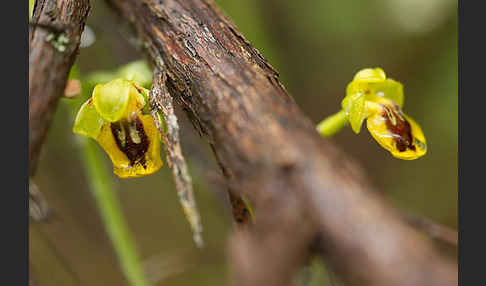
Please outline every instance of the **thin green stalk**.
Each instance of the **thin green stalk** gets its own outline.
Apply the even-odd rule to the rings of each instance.
[[[344,110],[341,110],[335,114],[328,117],[323,120],[317,125],[317,129],[320,134],[325,137],[330,137],[332,136],[346,126],[348,122],[347,116]]]
[[[108,175],[108,171],[105,167],[99,151],[95,145],[94,141],[84,138],[80,138],[81,142],[83,164],[99,209],[106,229],[117,254],[122,269],[132,286],[149,286],[150,284],[145,277],[142,265],[138,256],[134,241],[123,216],[119,199],[115,194],[111,179]]]

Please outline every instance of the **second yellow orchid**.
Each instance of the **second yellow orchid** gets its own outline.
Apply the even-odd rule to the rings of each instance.
[[[402,84],[392,79],[386,77],[385,72],[380,68],[372,69],[368,68],[359,71],[348,85],[346,89],[346,95],[341,104],[343,109],[336,114],[323,120],[317,127],[322,136],[328,137],[332,135],[349,122],[354,132],[359,133],[364,120],[367,120],[367,128],[375,140],[395,157],[400,159],[409,160],[416,159],[426,154],[427,150],[425,137],[419,125],[402,111],[404,99]]]

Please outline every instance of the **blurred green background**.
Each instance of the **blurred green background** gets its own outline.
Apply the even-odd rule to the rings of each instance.
[[[374,141],[367,130],[356,136],[348,126],[331,139],[360,163],[374,185],[398,208],[430,218],[453,228],[457,227],[458,70],[457,55],[457,1],[447,0],[339,0],[310,0],[306,1],[278,0],[216,0],[222,9],[279,72],[282,82],[301,108],[315,123],[339,109],[347,84],[358,70],[367,67],[382,67],[388,76],[402,82],[405,88],[405,111],[419,122],[427,138],[428,154],[419,160],[405,161],[395,159]],[[201,213],[207,246],[202,252],[195,248],[189,226],[180,207],[168,168],[164,167],[154,175],[136,179],[121,180],[113,176],[128,221],[149,276],[158,285],[221,285],[231,283],[231,265],[226,252],[231,228],[231,218],[223,187],[214,179],[220,172],[206,143],[196,133],[182,112],[178,111],[182,129],[183,150],[190,165],[198,205]],[[71,132],[72,120],[67,102],[64,98],[60,103],[43,149],[35,181],[53,209],[53,215],[47,222],[30,222],[30,252],[33,276],[39,285],[128,285],[118,266],[115,254],[105,232],[79,158],[76,135]],[[81,74],[103,69],[111,69],[144,56],[130,44],[135,41],[128,27],[101,1],[92,1],[92,10],[87,23],[96,37],[94,44],[81,50],[77,61]],[[324,276],[318,273],[311,284],[323,285]],[[455,250],[443,246],[444,251],[455,254]]]

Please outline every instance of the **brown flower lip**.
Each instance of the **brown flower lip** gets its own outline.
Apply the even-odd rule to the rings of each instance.
[[[143,125],[140,119],[136,115],[131,121],[125,120],[111,123],[111,130],[114,137],[117,145],[120,150],[126,155],[130,162],[130,166],[139,163],[146,169],[146,164],[145,153],[147,152],[149,145],[149,140],[144,130]]]
[[[381,115],[385,118],[387,128],[391,133],[396,144],[396,146],[399,152],[403,152],[409,149],[415,152],[416,148],[413,138],[410,123],[406,120],[401,111],[399,107],[395,103],[390,107],[382,104],[383,108],[383,111]]]

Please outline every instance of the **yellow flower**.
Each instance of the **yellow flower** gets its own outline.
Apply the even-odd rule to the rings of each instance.
[[[138,177],[151,174],[157,171],[163,165],[160,155],[160,135],[150,114],[145,111],[148,104],[148,90],[137,85],[132,81],[124,79],[116,79],[104,84],[99,84],[95,87],[91,98],[83,104],[78,113],[73,128],[72,132],[95,139],[108,154],[114,166],[114,173],[122,178]]]
[[[378,68],[372,69],[369,68],[359,71],[348,85],[346,89],[346,96],[341,102],[342,110],[335,114],[324,119],[317,125],[317,129],[320,134],[325,137],[331,136],[337,132],[349,122],[354,132],[359,133],[364,120],[367,120],[367,127],[373,137],[380,145],[391,153],[394,157],[406,160],[411,160],[416,159],[426,154],[427,150],[425,137],[419,125],[411,118],[402,112],[402,108],[404,100],[403,88],[402,84],[387,77],[385,73],[382,69]]]
[[[363,120],[367,119],[367,127],[374,139],[394,156],[401,159],[408,160],[416,159],[426,154],[427,149],[425,137],[419,125],[401,110],[404,101],[403,88],[402,84],[391,79],[387,78],[383,70],[379,68],[373,69],[363,69],[356,74],[352,82],[348,84],[346,91],[346,96],[342,102],[342,106],[354,132],[359,134]]]

